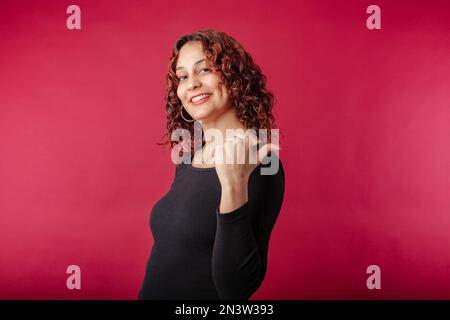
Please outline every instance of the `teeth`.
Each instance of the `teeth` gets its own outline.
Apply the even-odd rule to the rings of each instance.
[[[196,102],[200,101],[200,100],[210,96],[209,94],[202,94],[198,96],[197,96],[193,98],[192,97],[192,102]]]

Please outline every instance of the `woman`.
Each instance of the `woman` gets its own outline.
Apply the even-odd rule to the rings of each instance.
[[[265,77],[250,56],[238,42],[226,34],[212,30],[204,30],[181,37],[176,43],[169,63],[168,88],[166,99],[168,137],[172,137],[175,130],[184,129],[188,134],[180,154],[192,161],[182,162],[176,165],[175,177],[168,193],[159,200],[152,209],[150,225],[154,240],[143,283],[138,299],[248,299],[262,283],[266,273],[269,239],[280,210],[284,194],[284,171],[280,162],[275,174],[261,174],[263,169],[280,159],[276,156],[279,149],[273,142],[273,133],[263,137],[254,131],[262,129],[273,130],[274,119],[272,111],[274,97],[265,87]],[[205,137],[196,140],[194,129],[200,123]],[[221,142],[218,136],[227,137],[227,129],[243,130]],[[206,131],[218,133],[215,138],[208,141]],[[250,161],[251,150],[258,153],[257,161]],[[173,151],[179,142],[169,140]],[[244,149],[244,161],[236,161],[236,156],[242,155]],[[270,155],[271,162],[266,161]],[[200,141],[201,147],[196,147]]]

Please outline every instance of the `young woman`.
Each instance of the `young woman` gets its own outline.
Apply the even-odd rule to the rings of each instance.
[[[266,272],[270,236],[282,206],[285,183],[284,171],[278,156],[278,147],[273,142],[274,117],[272,112],[274,97],[266,88],[266,80],[260,69],[241,45],[227,34],[211,30],[204,30],[181,37],[176,43],[169,63],[168,88],[166,99],[168,142],[174,150],[179,141],[171,141],[175,130],[184,129],[188,134],[183,143],[189,142],[189,146],[181,149],[180,155],[188,156],[189,161],[176,164],[175,176],[169,191],[156,203],[151,212],[150,225],[154,240],[142,286],[139,295],[139,299],[248,299],[262,283]],[[199,124],[203,133],[200,140],[195,138],[195,124]],[[263,170],[267,168],[277,162],[275,173],[263,174]],[[216,132],[215,138],[208,141],[206,132]],[[262,128],[269,131],[264,140],[259,133]],[[257,153],[256,161],[250,161],[251,150]],[[244,161],[235,160],[244,150]],[[226,135],[232,129],[239,134]],[[216,137],[228,137],[225,141]]]

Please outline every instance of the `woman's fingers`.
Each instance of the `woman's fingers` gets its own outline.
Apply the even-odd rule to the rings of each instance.
[[[259,164],[271,152],[272,152],[279,156],[280,146],[271,143],[263,145],[258,151],[258,146],[261,142],[256,135],[249,133],[245,134],[239,133],[235,133],[234,135],[228,136],[225,142],[220,147],[216,156],[216,161],[224,161],[219,163],[236,164]]]
[[[259,162],[263,162],[261,161],[267,156],[269,152],[274,153],[278,158],[279,156],[280,147],[277,145],[270,143],[271,144],[266,144],[258,150],[258,158]]]

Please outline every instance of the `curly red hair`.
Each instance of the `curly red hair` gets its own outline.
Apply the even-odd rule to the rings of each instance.
[[[271,131],[274,127],[275,119],[273,114],[274,96],[266,87],[266,78],[259,66],[255,64],[251,56],[238,41],[225,33],[208,29],[181,36],[176,42],[168,65],[166,102],[167,120],[167,140],[164,144],[168,144],[172,147],[180,142],[171,140],[172,132],[177,129],[188,129],[191,135],[191,155],[194,155],[194,148],[200,141],[194,141],[194,123],[185,121],[181,116],[182,105],[177,95],[179,80],[176,74],[176,65],[180,50],[186,43],[193,41],[200,41],[204,51],[209,65],[220,73],[232,102],[237,117],[243,124],[246,129],[255,129],[257,134],[259,129],[267,129],[267,142],[271,142]],[[202,135],[201,145],[203,146],[205,142]],[[185,119],[187,113],[183,112]]]

